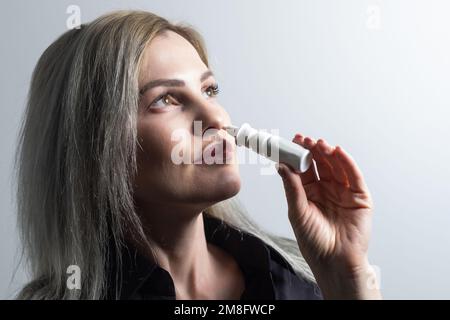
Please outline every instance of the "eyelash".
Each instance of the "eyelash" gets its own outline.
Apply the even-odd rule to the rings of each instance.
[[[214,97],[218,95],[220,91],[218,84],[213,84],[215,85],[210,85],[205,91],[205,92],[210,89],[211,89],[212,93],[211,97]],[[170,95],[174,96],[169,92],[165,92],[152,101],[148,107],[148,109],[149,109],[159,101],[165,97]]]

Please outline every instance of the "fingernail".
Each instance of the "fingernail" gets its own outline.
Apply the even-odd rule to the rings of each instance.
[[[310,137],[306,137],[305,140],[305,142],[313,144],[315,144],[315,140],[314,139]]]

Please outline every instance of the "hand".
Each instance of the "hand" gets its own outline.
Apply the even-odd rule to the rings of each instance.
[[[282,178],[288,204],[288,215],[301,252],[311,268],[325,297],[334,298],[377,298],[381,297],[377,289],[373,291],[368,284],[370,277],[374,277],[374,273],[368,262],[367,254],[370,235],[373,203],[371,196],[360,170],[351,156],[339,146],[333,147],[321,138],[316,143],[313,139],[297,134],[292,141],[311,151],[317,167],[317,172],[313,165],[304,173],[297,172],[287,165],[279,163],[279,173]]]

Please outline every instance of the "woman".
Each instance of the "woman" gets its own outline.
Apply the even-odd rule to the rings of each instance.
[[[298,241],[278,237],[260,230],[243,211],[235,197],[241,187],[237,163],[216,164],[194,163],[175,164],[171,159],[176,142],[172,139],[174,131],[183,129],[189,142],[200,142],[203,149],[208,144],[203,133],[213,130],[215,138],[231,141],[223,128],[232,122],[217,100],[218,86],[209,67],[206,51],[201,36],[190,26],[174,25],[152,13],[137,11],[118,11],[104,16],[62,35],[41,55],[33,74],[17,157],[18,179],[18,220],[25,254],[31,269],[32,280],[17,296],[24,299],[256,299],[380,298],[379,290],[368,283],[375,276],[367,260],[367,253],[372,210],[371,197],[356,163],[342,148],[330,146],[324,141],[296,135],[293,141],[312,151],[317,166],[300,175],[281,163],[278,169],[283,181],[289,208],[288,217]],[[68,286],[68,272],[75,264],[81,272],[80,285]],[[193,124],[196,120],[202,123],[201,135],[194,134]],[[193,155],[193,149],[186,144],[181,151],[186,155]]]

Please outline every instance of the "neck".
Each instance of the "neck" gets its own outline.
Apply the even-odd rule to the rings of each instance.
[[[145,207],[141,206],[138,212],[142,220],[145,233],[152,244],[155,255],[159,266],[168,271],[173,278],[176,289],[180,295],[188,295],[198,291],[204,291],[204,284],[209,283],[213,272],[213,262],[211,256],[211,250],[207,243],[204,230],[203,215],[201,209],[196,209],[188,210],[186,206],[178,207],[171,205],[160,206],[156,204],[152,204]],[[152,257],[150,250],[144,249],[147,252],[142,252],[148,257]]]

